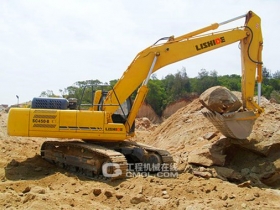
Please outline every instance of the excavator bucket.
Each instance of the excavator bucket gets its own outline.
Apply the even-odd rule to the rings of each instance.
[[[255,120],[256,120],[256,116],[253,111],[236,112],[232,112],[221,114],[214,112],[206,111],[208,112],[202,112],[205,117],[225,136],[230,138],[241,139],[245,139],[251,134]]]

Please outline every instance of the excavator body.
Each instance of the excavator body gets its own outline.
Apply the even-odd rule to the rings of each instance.
[[[31,108],[12,108],[9,113],[7,130],[9,135],[17,136],[59,138],[59,141],[53,140],[44,142],[41,148],[41,155],[44,159],[63,167],[75,171],[80,171],[88,175],[104,175],[113,179],[125,177],[127,165],[132,164],[145,164],[149,170],[154,165],[169,165],[174,162],[168,151],[134,142],[129,140],[134,134],[134,123],[137,113],[147,94],[148,90],[147,85],[151,74],[167,65],[223,47],[236,42],[240,42],[242,76],[242,110],[237,112],[218,113],[211,109],[203,115],[208,119],[226,136],[232,138],[245,139],[251,132],[254,121],[264,110],[253,101],[256,75],[259,86],[262,80],[262,64],[261,60],[262,42],[260,19],[254,12],[250,11],[246,14],[222,23],[216,23],[178,37],[171,36],[162,38],[159,41],[138,53],[116,84],[107,92],[100,90],[94,90],[90,107],[86,110],[75,107],[77,100],[49,98],[35,98]],[[223,31],[208,32],[216,29],[221,25],[245,17],[245,25]],[[138,89],[135,99],[132,103],[129,96]],[[161,169],[156,166],[156,171]],[[163,44],[159,42],[166,40]]]

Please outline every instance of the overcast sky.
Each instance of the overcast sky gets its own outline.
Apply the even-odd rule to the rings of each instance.
[[[0,0],[0,104],[16,104],[18,94],[20,102],[30,101],[34,97],[38,97],[42,91],[52,90],[59,95],[59,89],[63,89],[78,81],[97,79],[104,82],[120,78],[137,53],[149,46],[162,37],[173,35],[179,36],[214,23],[218,23],[244,14],[251,10],[261,17],[264,42],[263,58],[264,66],[270,69],[272,73],[280,69],[279,43],[280,21],[280,1],[276,0],[219,0],[113,0],[26,0]],[[240,53],[237,43],[226,47],[170,65],[155,73],[159,79],[171,73],[175,73],[185,67],[188,77],[196,77],[199,71],[204,68],[208,71],[216,70],[218,75],[235,74],[240,74]],[[236,27],[245,24],[243,19],[220,29]]]

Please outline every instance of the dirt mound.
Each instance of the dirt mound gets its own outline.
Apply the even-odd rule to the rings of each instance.
[[[139,119],[136,123],[138,136],[133,139],[164,148],[168,148],[173,155],[181,173],[176,177],[168,178],[151,176],[145,177],[129,177],[124,180],[113,181],[99,180],[92,180],[79,175],[67,172],[50,164],[39,157],[40,147],[45,138],[33,138],[11,137],[6,134],[7,113],[0,113],[0,206],[4,209],[125,209],[240,209],[275,209],[280,208],[279,200],[280,196],[279,189],[269,189],[269,185],[275,188],[279,171],[278,143],[279,139],[279,104],[265,103],[266,112],[256,123],[254,131],[245,145],[235,143],[223,137],[200,113],[202,107],[198,100],[194,100],[193,102],[179,110],[160,125],[154,128],[152,123],[147,119]],[[262,186],[256,187],[255,181],[261,181]],[[250,141],[256,143],[253,151]],[[236,185],[231,182],[241,182]]]
[[[204,118],[201,112],[204,109],[197,99],[187,106],[182,108],[156,128],[155,131],[145,138],[145,143],[164,148],[169,150],[173,155],[179,169],[192,172],[196,170],[196,166],[201,166],[206,167],[211,176],[218,177],[238,183],[245,181],[250,181],[254,186],[280,188],[280,154],[276,152],[280,147],[280,124],[278,123],[280,118],[280,105],[270,102],[263,97],[261,104],[265,109],[265,113],[256,120],[253,131],[247,140],[237,140],[224,137],[209,121]],[[222,167],[223,172],[229,169],[233,173],[225,175],[218,174],[214,166]]]

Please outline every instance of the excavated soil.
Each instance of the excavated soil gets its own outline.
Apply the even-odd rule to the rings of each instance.
[[[173,155],[179,174],[178,178],[162,178],[154,176],[143,177],[139,176],[116,181],[98,180],[92,180],[82,176],[68,172],[50,164],[40,158],[39,154],[41,143],[47,138],[28,138],[7,136],[6,129],[7,113],[2,112],[0,118],[0,203],[1,209],[280,209],[280,176],[280,157],[279,153],[280,145],[280,105],[271,103],[263,98],[262,103],[266,111],[255,123],[254,130],[248,139],[240,141],[224,138],[201,113],[202,107],[198,99],[179,110],[159,125],[152,124],[148,118],[137,119],[137,136],[134,140],[166,149]]]

